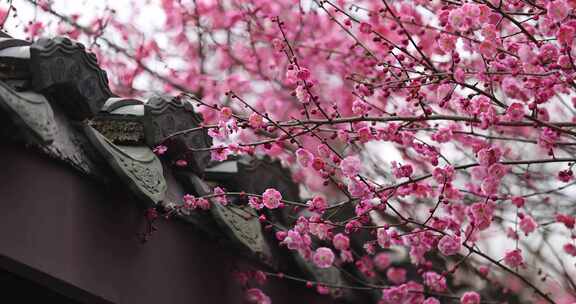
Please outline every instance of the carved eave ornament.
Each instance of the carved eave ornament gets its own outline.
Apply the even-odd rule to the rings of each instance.
[[[31,141],[35,141],[40,144],[49,144],[53,142],[57,132],[57,129],[52,108],[44,96],[31,92],[17,92],[7,84],[0,81],[0,108],[9,114],[15,124],[17,124],[24,133],[30,137]]]
[[[86,126],[85,129],[87,137],[94,146],[106,160],[111,167],[126,185],[143,200],[150,205],[154,205],[163,201],[165,197],[167,187],[161,162],[149,147],[143,146],[122,146],[116,145],[109,140],[99,132],[90,126]]]
[[[262,231],[262,226],[254,210],[245,205],[237,205],[232,202],[224,206],[211,199],[211,213],[216,221],[228,238],[236,247],[252,256],[257,258],[262,262],[269,264],[273,262],[270,249],[266,241]],[[189,181],[195,188],[195,192],[199,195],[203,196],[212,194],[211,187],[196,175],[188,175]]]
[[[310,261],[305,260],[299,253],[293,253],[295,259],[297,263],[304,272],[309,277],[314,281],[323,283],[329,286],[346,286],[347,284],[342,275],[339,269],[335,267],[323,268],[318,267]],[[344,289],[338,288],[330,287],[330,296],[337,298],[350,298],[352,295]]]
[[[200,128],[202,124],[202,118],[199,114],[195,113],[192,103],[187,99],[178,97],[156,96],[149,99],[144,106],[144,115],[143,119],[145,136],[147,144],[151,147],[155,147],[159,145],[164,145],[168,147],[167,156],[174,160],[186,160],[190,168],[195,172],[199,173],[203,172],[210,160],[210,152],[204,149],[212,147],[212,139],[209,137],[206,129]],[[179,135],[175,136],[172,135],[179,133]]]
[[[182,198],[187,194],[199,196],[194,189],[198,188],[194,186],[190,183],[200,180],[195,178],[189,181],[188,176],[196,176],[193,172],[176,170],[169,166],[164,166],[164,172],[168,187],[165,200],[161,206],[168,210],[175,208],[180,208],[178,212],[173,216],[177,219],[193,226],[200,233],[214,239],[218,239],[222,237],[217,225],[211,215],[210,211],[198,209],[194,210],[189,210],[185,208],[181,208],[184,204]]]

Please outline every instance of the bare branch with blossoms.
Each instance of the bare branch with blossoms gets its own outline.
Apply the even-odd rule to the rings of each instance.
[[[285,200],[280,189],[268,188],[258,194],[214,188],[214,193],[203,197],[186,196],[162,210],[166,216],[207,210],[215,203],[226,206],[232,197],[255,211],[262,223],[268,225],[281,246],[322,269],[335,267],[352,273],[349,284],[334,284],[267,270],[243,275],[264,284],[266,276],[302,282],[324,295],[335,289],[380,291],[379,303],[442,303],[449,301],[465,304],[492,303],[570,303],[576,301],[576,253],[573,167],[576,163],[576,64],[576,0],[475,1],[444,0],[366,1],[165,0],[150,5],[165,17],[161,28],[141,32],[133,19],[124,20],[112,14],[88,16],[84,22],[60,12],[56,1],[26,1],[67,26],[31,21],[26,29],[31,38],[56,32],[91,42],[103,66],[111,72],[114,91],[129,94],[155,89],[189,98],[204,118],[204,125],[169,135],[166,140],[204,129],[214,138],[214,146],[189,152],[210,151],[214,161],[225,161],[231,155],[267,156],[281,161],[304,190],[304,201]],[[258,288],[246,288],[246,300],[252,303],[270,303],[271,299]],[[154,87],[136,87],[138,79]],[[146,214],[152,222],[159,215],[151,211]]]

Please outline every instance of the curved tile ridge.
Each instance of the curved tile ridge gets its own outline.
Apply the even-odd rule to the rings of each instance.
[[[104,104],[99,113],[120,114],[131,115],[144,116],[144,107],[143,109],[144,102],[138,99],[130,98],[112,97],[107,100]],[[127,107],[131,109],[137,109],[135,110],[129,110],[131,111],[122,110]]]
[[[138,99],[126,98],[110,98],[105,103],[102,109],[89,123],[103,135],[114,144],[121,145],[146,145],[143,120],[144,110],[144,103]]]
[[[25,59],[30,59],[30,48],[31,42],[24,40],[17,39],[11,38],[0,38],[0,57],[7,57]]]

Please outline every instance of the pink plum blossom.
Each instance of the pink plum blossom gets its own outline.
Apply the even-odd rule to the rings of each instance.
[[[446,278],[443,276],[435,272],[430,271],[423,273],[423,276],[424,284],[430,288],[432,290],[438,292],[442,292],[446,290],[447,288],[446,282]]]
[[[383,252],[376,254],[373,261],[375,266],[378,270],[382,271],[389,267],[391,263],[389,255]]]
[[[574,244],[570,243],[567,243],[563,245],[563,251],[572,256],[576,256],[576,246]]]
[[[446,235],[442,237],[438,243],[438,250],[444,255],[449,256],[457,254],[460,250],[461,246],[461,242],[460,237],[448,235]]]
[[[252,289],[248,289],[245,293],[245,298],[248,303],[257,304],[271,304],[272,302],[270,298],[259,289],[257,288],[250,288]]]
[[[554,0],[556,1],[552,1],[548,2],[547,9],[547,16],[557,22],[559,22],[566,18],[570,12],[570,10],[566,3],[566,1],[562,0]]]
[[[424,302],[421,303],[424,304],[441,304],[439,300],[433,297],[431,297],[427,298]]]
[[[355,176],[359,173],[361,166],[361,162],[358,156],[348,156],[342,160],[340,164],[340,168],[345,176]]]
[[[386,248],[390,247],[390,236],[388,233],[386,228],[378,228],[377,231],[377,239],[378,245],[382,248]]]
[[[463,294],[460,299],[460,304],[480,304],[480,301],[481,299],[479,294],[473,291],[468,291]]]
[[[320,268],[327,268],[331,267],[334,262],[335,257],[334,254],[330,248],[325,247],[321,247],[316,249],[313,256],[313,260],[314,264]]]
[[[301,148],[299,148],[296,152],[297,159],[300,166],[305,167],[309,167],[312,163],[314,157],[313,153],[305,149]]]
[[[279,207],[280,205],[280,201],[282,200],[282,196],[280,192],[275,189],[269,188],[267,189],[266,189],[262,195],[262,200],[265,207],[271,209],[275,209]]]
[[[522,266],[524,262],[523,259],[522,253],[520,249],[513,249],[515,250],[507,251],[504,258],[504,263],[509,266],[512,267],[517,267]]]
[[[334,247],[335,248],[339,250],[348,250],[350,245],[350,241],[348,237],[345,235],[341,233],[339,233],[335,235],[332,240]]]
[[[519,223],[519,226],[521,230],[526,234],[524,235],[528,235],[536,230],[538,226],[538,224],[532,217],[528,215],[524,215],[521,219]]]
[[[386,273],[387,279],[391,282],[395,284],[400,284],[405,282],[406,280],[406,275],[407,273],[405,269],[401,268],[394,267],[390,267],[387,271]]]
[[[216,202],[224,206],[225,206],[228,204],[228,200],[225,194],[226,192],[220,187],[215,187],[214,189],[214,193],[215,197],[214,198]]]
[[[262,128],[264,124],[263,118],[260,114],[256,113],[251,113],[249,117],[249,125],[253,128],[255,129]]]
[[[166,153],[168,149],[166,146],[162,145],[159,145],[157,146],[153,149],[154,150],[152,151],[158,155],[162,155]]]
[[[316,212],[323,213],[324,211],[328,206],[328,204],[326,200],[323,196],[314,196],[313,199],[307,202],[308,207],[310,211]]]

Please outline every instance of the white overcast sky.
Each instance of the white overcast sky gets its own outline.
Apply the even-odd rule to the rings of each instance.
[[[150,31],[161,26],[164,22],[164,16],[159,10],[154,9],[159,4],[159,0],[115,0],[111,1],[105,0],[55,0],[53,6],[55,10],[65,15],[78,14],[81,16],[80,23],[84,24],[95,15],[101,15],[107,6],[112,9],[116,10],[117,18],[121,20],[129,20],[143,31]],[[10,17],[5,27],[11,34],[16,35],[21,34],[26,21],[37,18],[45,23],[53,23],[55,20],[48,19],[42,14],[40,9],[35,9],[27,0],[13,0],[13,4],[19,12],[17,18]],[[1,7],[7,8],[10,0],[0,0]],[[140,10],[140,12],[135,20],[131,20],[135,17],[134,10]]]

